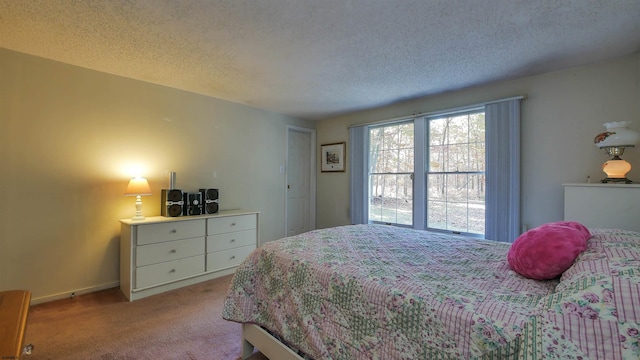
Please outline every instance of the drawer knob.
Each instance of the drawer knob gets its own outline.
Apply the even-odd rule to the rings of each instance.
[[[235,239],[231,239],[230,242],[233,243],[237,240],[234,238]]]
[[[175,269],[171,269],[170,272],[170,273],[174,273],[177,271]]]
[[[232,225],[230,226],[236,226],[236,223],[234,222],[230,224]]]
[[[177,252],[176,249],[172,249],[170,252],[170,253],[174,253],[175,254]]]
[[[174,234],[177,233],[177,230],[175,229],[173,229],[169,232]]]
[[[231,260],[235,259],[235,255],[233,256],[231,256],[230,260]]]

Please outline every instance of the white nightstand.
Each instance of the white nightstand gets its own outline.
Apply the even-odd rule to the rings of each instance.
[[[613,184],[591,183],[578,183],[576,184],[564,184],[564,220],[571,220],[580,222],[589,228],[618,228],[640,232],[640,184]]]

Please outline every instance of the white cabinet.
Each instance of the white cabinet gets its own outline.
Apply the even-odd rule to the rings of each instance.
[[[259,233],[259,213],[247,211],[223,211],[213,215],[177,217],[150,217],[140,221],[121,219],[120,276],[120,288],[129,301],[233,273],[235,269],[258,245]]]
[[[564,219],[577,221],[590,228],[618,228],[640,232],[640,184],[617,184],[585,183],[583,184],[564,184]]]

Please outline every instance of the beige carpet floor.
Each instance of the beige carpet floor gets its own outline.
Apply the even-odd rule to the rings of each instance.
[[[241,359],[241,324],[225,321],[221,315],[224,298],[232,277],[231,275],[220,278],[131,302],[127,301],[118,288],[106,290],[38,305],[31,306],[27,327],[26,342],[35,345],[33,354],[25,358],[31,360],[56,359],[72,360],[76,359],[121,360],[148,359],[225,360]],[[260,353],[251,358],[265,359]]]

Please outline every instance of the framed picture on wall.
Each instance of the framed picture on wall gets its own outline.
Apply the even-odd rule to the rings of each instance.
[[[341,142],[339,143],[325,144],[321,145],[321,172],[345,172],[345,154],[346,142]]]

